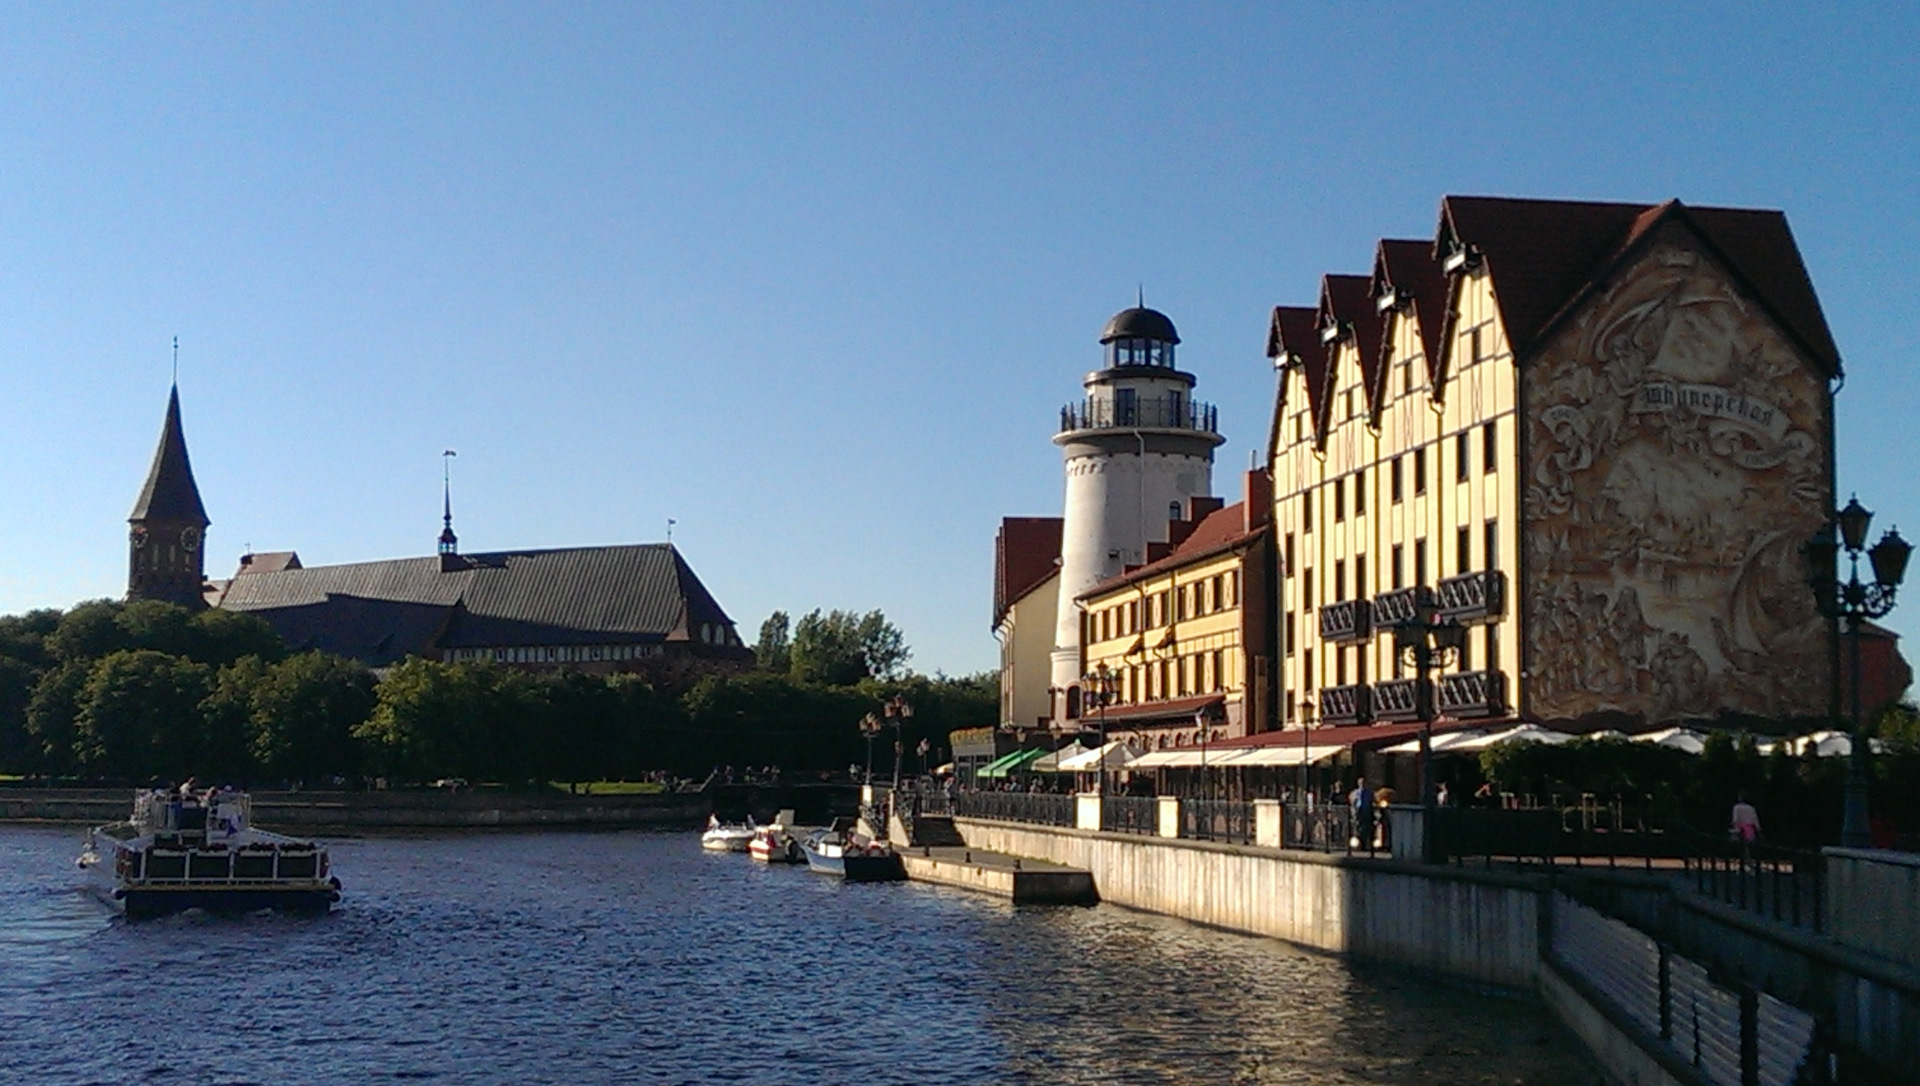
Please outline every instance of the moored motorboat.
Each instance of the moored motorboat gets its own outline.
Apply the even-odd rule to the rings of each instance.
[[[772,824],[758,828],[748,847],[749,854],[754,860],[766,863],[796,864],[805,862],[804,853],[793,833],[794,810],[784,809],[777,814]]]
[[[841,828],[831,828],[817,831],[801,842],[810,870],[844,877],[845,881],[860,882],[903,881],[906,877],[904,865],[899,857],[886,842],[870,839]]]
[[[712,815],[701,839],[702,847],[708,851],[737,852],[747,852],[757,830],[750,817],[744,824],[728,824],[720,822],[717,815]]]
[[[161,916],[196,908],[220,912],[246,912],[265,909],[324,914],[340,897],[340,881],[331,875],[328,852],[322,845],[253,828],[250,797],[234,790],[211,791],[202,795],[145,790],[136,793],[131,819],[94,828],[88,834],[78,865],[87,872],[96,890],[132,918]]]

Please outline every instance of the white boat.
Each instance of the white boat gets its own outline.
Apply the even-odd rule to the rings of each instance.
[[[728,824],[720,822],[717,815],[711,815],[707,829],[701,837],[702,848],[711,851],[746,852],[758,829],[750,818],[743,824]]]
[[[225,912],[246,912],[267,908],[324,914],[340,896],[340,882],[331,875],[327,849],[315,843],[253,828],[250,797],[238,791],[221,791],[198,795],[145,790],[135,793],[131,819],[94,828],[89,833],[77,865],[87,872],[96,891],[132,918],[160,916],[195,908]]]
[[[805,855],[793,832],[794,810],[785,809],[779,812],[772,824],[758,828],[748,846],[748,851],[751,858],[758,862],[796,864],[805,862]]]
[[[907,879],[903,863],[887,842],[871,839],[843,827],[822,829],[808,836],[801,844],[810,870],[841,877],[850,882],[901,881]]]

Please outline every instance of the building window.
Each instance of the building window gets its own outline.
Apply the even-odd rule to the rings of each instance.
[[[1469,432],[1464,430],[1456,434],[1456,481],[1465,482],[1470,478],[1469,465],[1470,450],[1469,445]]]
[[[1498,669],[1500,666],[1498,624],[1489,624],[1484,627],[1485,633],[1485,666],[1489,669]]]
[[[1391,550],[1391,587],[1394,591],[1404,587],[1403,574],[1403,565],[1404,549],[1402,545],[1394,544]]]
[[[1139,631],[1139,601],[1129,601],[1126,605],[1124,615],[1124,633],[1131,634]]]
[[[1345,514],[1344,491],[1344,480],[1337,479],[1332,482],[1332,518],[1337,523],[1343,521]]]
[[[1426,491],[1426,452],[1425,448],[1414,449],[1412,470],[1413,478],[1413,489],[1416,496],[1424,495]]]
[[[1482,361],[1482,328],[1476,327],[1469,331],[1469,357],[1470,365]]]
[[[1294,655],[1296,648],[1296,617],[1294,612],[1290,611],[1285,614],[1284,627],[1284,654],[1290,657]]]
[[[1332,598],[1334,603],[1344,602],[1346,598],[1345,585],[1345,560],[1336,560],[1333,569],[1333,579]]]
[[[1482,426],[1483,450],[1483,470],[1487,473],[1492,473],[1498,470],[1497,422],[1488,422]]]
[[[1403,395],[1411,394],[1413,387],[1413,367],[1411,359],[1400,363],[1401,389]]]
[[[1343,393],[1343,420],[1351,420],[1354,416],[1354,399],[1352,390],[1348,390]]]
[[[1295,535],[1290,532],[1285,534],[1284,543],[1284,576],[1291,577],[1295,574],[1296,553],[1295,548]]]
[[[1227,606],[1224,593],[1224,576],[1216,574],[1212,579],[1211,585],[1212,609],[1216,612],[1225,610]]]
[[[1302,606],[1306,611],[1311,612],[1314,606],[1314,582],[1312,569],[1307,569],[1304,573],[1302,581]]]
[[[1342,686],[1347,685],[1347,662],[1348,654],[1345,649],[1335,649],[1335,686]]]
[[[1302,491],[1302,534],[1311,533],[1313,529],[1313,513],[1312,490]]]
[[[1396,456],[1390,460],[1389,469],[1390,497],[1392,503],[1397,504],[1401,503],[1403,499],[1402,470],[1402,457]]]
[[[1427,540],[1417,538],[1414,551],[1413,584],[1418,586],[1427,584],[1428,556]]]
[[[1473,670],[1472,657],[1472,640],[1470,636],[1462,638],[1458,654],[1459,665],[1458,669],[1461,673]]]
[[[1353,504],[1355,516],[1360,516],[1366,514],[1365,485],[1365,478],[1364,473],[1356,473],[1353,477]]]
[[[1156,696],[1163,699],[1169,696],[1169,663],[1165,661],[1160,661],[1158,668]]]
[[[1232,570],[1227,573],[1226,580],[1229,606],[1238,606],[1240,602],[1240,575],[1238,570]]]
[[[1366,555],[1356,555],[1353,560],[1354,564],[1354,592],[1355,598],[1364,600],[1367,596],[1366,565]]]
[[[1497,521],[1489,520],[1484,524],[1483,557],[1484,568],[1490,571],[1498,569],[1498,526]]]
[[[1471,572],[1471,534],[1468,528],[1462,527],[1457,530],[1457,573],[1464,574]]]
[[[1212,690],[1217,691],[1224,690],[1227,683],[1224,668],[1224,654],[1222,650],[1214,650],[1212,654],[1211,668],[1212,674]]]
[[[1317,686],[1316,675],[1314,667],[1314,651],[1309,648],[1302,651],[1303,669],[1302,689],[1310,691]]]
[[[1304,412],[1299,412],[1294,417],[1294,431],[1295,435],[1294,440],[1297,443],[1303,441],[1305,436],[1304,431]]]

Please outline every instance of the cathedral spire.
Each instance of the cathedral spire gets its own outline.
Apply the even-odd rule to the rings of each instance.
[[[163,428],[146,481],[130,514],[129,599],[159,599],[195,608],[204,606],[204,531],[210,524],[194,478],[181,422],[177,383],[171,389]]]
[[[442,556],[458,554],[458,540],[452,526],[452,520],[450,494],[450,460],[458,454],[453,450],[444,450],[443,455],[443,529],[438,540],[438,551]]]

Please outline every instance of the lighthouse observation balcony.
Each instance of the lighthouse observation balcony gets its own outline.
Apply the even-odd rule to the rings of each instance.
[[[1212,405],[1179,396],[1082,400],[1062,406],[1060,414],[1060,433],[1098,429],[1161,429],[1184,430],[1212,434],[1217,433],[1217,409]]]

